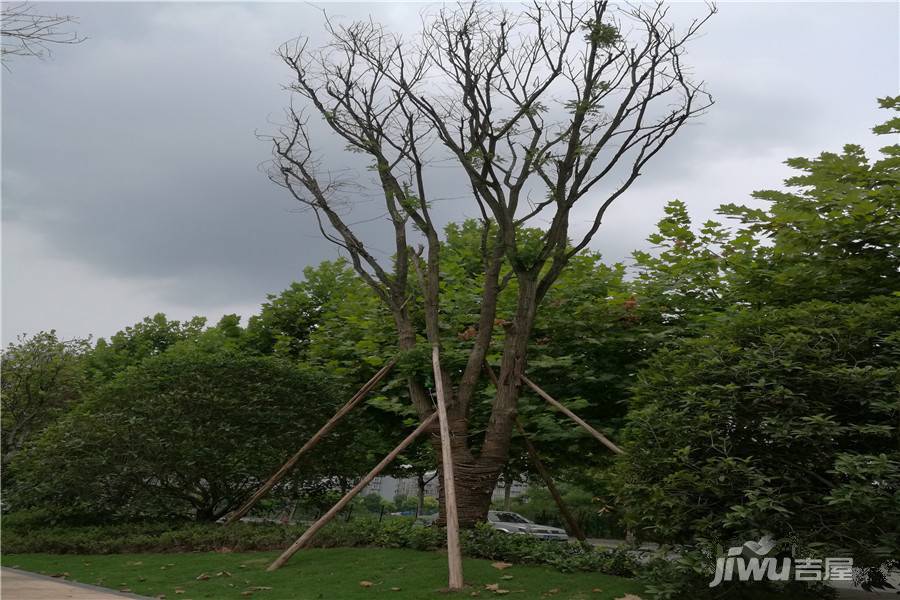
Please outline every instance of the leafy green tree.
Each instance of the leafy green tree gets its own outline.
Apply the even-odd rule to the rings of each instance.
[[[900,522],[900,400],[900,297],[879,297],[865,303],[839,304],[815,301],[790,307],[737,311],[718,321],[704,335],[685,339],[653,356],[636,385],[625,440],[627,455],[619,462],[616,482],[630,522],[647,537],[686,544],[700,538],[729,542],[769,534],[809,546],[831,556],[852,555],[860,564],[872,566],[900,551],[900,537],[894,523]]]
[[[648,341],[648,329],[637,315],[638,308],[621,265],[605,266],[598,254],[585,252],[576,255],[547,296],[548,309],[538,317],[529,351],[529,374],[552,394],[614,437],[625,411],[628,392],[638,365],[657,345]],[[304,323],[302,329],[281,328],[280,346],[301,350],[290,355],[326,370],[351,394],[396,352],[389,315],[374,293],[354,272],[345,260],[306,269],[306,282],[294,284],[278,296],[271,296],[261,316],[251,320],[248,333],[255,329],[275,330],[277,323]],[[446,310],[441,319],[450,335],[445,336],[442,361],[453,371],[462,371],[474,344],[481,298],[476,289],[485,276],[481,258],[482,230],[477,220],[447,224],[441,253],[442,291]],[[542,399],[524,391],[518,409],[530,437],[538,446],[546,462],[562,478],[595,485],[597,480],[585,465],[608,466],[611,454],[563,416],[554,413]],[[367,420],[357,431],[380,430],[383,440],[395,440],[397,429],[415,422],[415,410],[409,405],[406,378],[412,372],[431,387],[430,354],[406,353],[400,367],[368,398]],[[392,466],[391,473],[399,477],[420,477],[437,468],[433,451],[423,443],[415,445]],[[504,324],[515,309],[516,282],[511,279],[498,296],[498,322],[488,360],[498,361]],[[470,427],[477,432],[483,430],[490,418],[495,391],[491,385],[480,386],[470,409]],[[509,459],[504,467],[504,476],[523,477],[533,468],[517,435],[512,437]],[[540,230],[522,230],[522,238],[540,239]],[[410,310],[416,322],[424,318],[418,309]],[[478,449],[478,437],[473,435],[472,446]],[[501,277],[510,271],[504,265]]]
[[[654,251],[634,251],[633,256],[638,274],[632,287],[635,294],[634,318],[646,328],[664,338],[691,334],[692,330],[702,326],[705,316],[724,310],[734,302],[729,277],[734,265],[748,250],[756,247],[755,237],[747,234],[737,236],[732,234],[716,221],[708,220],[696,231],[686,205],[677,199],[665,205],[665,217],[658,222],[656,231],[646,240],[654,246]],[[649,338],[645,341],[660,343],[661,339],[653,340]]]
[[[900,433],[898,429],[900,377],[900,220],[897,211],[900,144],[882,148],[883,159],[870,164],[858,146],[847,145],[841,155],[824,153],[816,159],[792,159],[788,162],[805,173],[787,181],[797,192],[760,192],[755,195],[772,203],[765,211],[728,205],[719,212],[739,219],[737,230],[723,235],[718,224],[707,224],[704,235],[694,237],[682,206],[670,204],[668,226],[657,240],[665,249],[659,257],[640,257],[647,270],[638,285],[647,306],[658,309],[661,323],[675,324],[679,338],[652,357],[637,379],[624,434],[627,451],[610,479],[628,520],[648,537],[689,544],[705,539],[730,543],[769,533],[821,555],[853,556],[859,565],[874,567],[900,552],[900,539],[892,524],[900,519]],[[899,120],[894,118],[875,132],[897,134]],[[895,111],[900,104],[890,97],[880,103]],[[684,294],[672,282],[685,282]]]
[[[84,359],[90,348],[90,342],[84,339],[60,340],[54,330],[29,336],[22,336],[14,343],[10,343],[0,356],[2,412],[0,416],[2,451],[2,465],[5,487],[9,488],[11,480],[7,467],[17,452],[81,398],[85,388]]]
[[[816,299],[840,302],[851,302],[900,291],[900,203],[897,196],[900,185],[900,145],[894,144],[881,148],[882,158],[871,162],[860,146],[848,143],[840,154],[825,152],[813,159],[793,157],[785,163],[801,172],[784,182],[792,191],[765,190],[753,193],[754,198],[768,202],[768,208],[753,208],[732,204],[722,205],[717,212],[736,223],[730,228],[710,219],[696,231],[683,202],[670,202],[656,232],[649,239],[657,251],[633,253],[639,274],[635,284],[638,316],[647,326],[655,322],[667,326],[659,331],[671,337],[702,329],[705,319],[734,305],[751,306],[785,305]],[[872,130],[880,135],[900,135],[900,118],[894,118]],[[900,97],[880,99],[882,108],[900,110]]]
[[[371,493],[362,497],[360,502],[363,508],[368,512],[378,514],[383,510],[387,512],[392,512],[394,508],[393,504],[386,500],[376,493]]]
[[[900,144],[894,143],[881,149],[882,159],[871,162],[861,146],[847,143],[840,154],[824,152],[814,159],[792,158],[786,164],[802,172],[784,182],[793,192],[767,190],[755,193],[754,197],[772,203],[766,210],[724,205],[719,212],[739,221],[745,238],[748,234],[769,241],[753,247],[752,268],[734,269],[734,285],[739,287],[743,299],[756,305],[786,305],[812,299],[846,302],[860,301],[874,295],[888,294],[900,291],[900,210]],[[873,129],[876,134],[897,137],[900,133],[900,118],[896,117]],[[886,109],[900,112],[900,96],[881,99],[878,103]]]
[[[166,516],[214,520],[234,508],[306,438],[336,409],[333,392],[321,373],[303,369],[279,358],[246,356],[229,350],[216,353],[180,350],[151,357],[121,373],[46,430],[35,444],[18,456],[14,465],[24,479],[20,503],[56,507],[63,514],[90,514],[117,517]],[[306,460],[294,476],[314,484],[357,463],[358,457],[348,435],[336,434]],[[282,491],[291,490],[298,482],[287,482]]]
[[[108,341],[103,338],[98,339],[97,343],[87,362],[87,369],[92,379],[99,383],[106,382],[129,367],[140,364],[144,359],[161,354],[178,342],[198,339],[205,329],[207,319],[197,316],[186,322],[170,320],[162,313],[158,313],[152,317],[146,317],[142,321],[114,334]]]
[[[415,496],[397,495],[393,499],[393,503],[397,511],[405,513],[416,513],[418,506],[418,500]]]
[[[567,270],[547,295],[548,310],[538,316],[528,364],[528,376],[561,402],[615,439],[627,409],[629,390],[639,365],[655,348],[648,329],[639,317],[637,304],[622,265],[606,266],[597,253],[583,253],[573,258]],[[545,401],[526,389],[519,411],[530,439],[534,442],[542,457],[559,477],[584,484],[595,483],[589,476],[589,468],[609,465],[613,455],[566,417],[551,409]]]
[[[561,400],[613,435],[625,411],[625,400],[638,363],[654,347],[645,342],[646,330],[635,314],[635,304],[622,266],[605,267],[597,253],[579,253],[547,295],[549,309],[538,318],[530,350],[529,373]],[[302,331],[279,334],[283,348],[303,348],[291,356],[326,369],[352,393],[395,353],[392,328],[389,316],[375,295],[344,260],[308,268],[305,280],[270,298],[261,316],[251,320],[248,333],[257,328],[271,329],[270,324],[304,322]],[[447,310],[442,316],[445,327],[456,335],[445,337],[443,359],[450,369],[463,370],[473,345],[481,296],[473,292],[484,275],[480,254],[482,234],[478,221],[469,220],[447,225],[442,252],[442,292]],[[552,412],[544,401],[525,391],[518,410],[531,437],[556,471],[585,480],[585,462],[606,464],[610,454],[567,419]],[[415,414],[407,399],[406,378],[411,371],[431,386],[430,355],[405,354],[402,364],[368,400],[371,425],[393,440],[391,432],[414,421]],[[391,472],[401,477],[422,475],[436,468],[434,453],[418,444],[398,460]],[[498,297],[498,328],[489,359],[496,361],[502,342],[502,325],[515,308],[515,282],[511,280]],[[492,386],[481,386],[471,409],[470,424],[477,432],[488,422],[495,391]],[[516,435],[511,440],[510,459],[503,469],[518,478],[532,468]],[[527,230],[521,236],[539,239],[539,230]],[[304,306],[316,305],[314,317]],[[423,318],[418,310],[411,311],[414,319]]]
[[[304,268],[304,281],[294,283],[280,294],[270,294],[259,314],[250,318],[246,333],[247,345],[258,352],[300,359],[309,359],[309,348],[312,337],[328,318],[327,312],[338,307],[344,302],[360,295],[361,282],[344,259],[331,262],[326,261],[315,267]]]

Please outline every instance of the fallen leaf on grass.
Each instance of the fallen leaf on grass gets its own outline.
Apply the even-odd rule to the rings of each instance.
[[[490,565],[493,567],[499,570],[503,570],[513,566],[513,564],[500,561],[502,562],[495,562]]]
[[[490,591],[495,591],[499,589],[500,588],[500,584],[496,583],[492,584],[485,584],[484,588]]]
[[[216,574],[217,577],[231,577],[231,573],[227,571],[221,571]]]
[[[401,588],[399,587],[391,587],[390,590],[393,591],[401,591]]]
[[[500,579],[507,580],[513,579],[513,575],[504,575],[500,577],[502,578]]]
[[[210,579],[209,575],[205,573],[201,573],[200,575],[196,577],[196,580],[200,581],[204,581]]]
[[[600,588],[593,588],[592,591],[592,593],[601,593],[603,590]]]
[[[639,596],[631,594],[626,594],[625,596],[614,599],[616,600],[642,600]]]
[[[374,584],[374,583],[370,581],[364,580],[359,582],[360,587],[369,588],[375,585]]]

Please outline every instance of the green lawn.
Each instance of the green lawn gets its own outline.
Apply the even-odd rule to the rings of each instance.
[[[267,552],[97,555],[65,555],[27,554],[3,556],[3,565],[50,575],[67,574],[68,579],[154,597],[165,593],[166,600],[233,599],[283,600],[375,598],[412,599],[446,598],[446,555],[434,552],[371,548],[303,549],[281,570],[270,574],[264,569],[278,553]],[[612,599],[640,591],[640,586],[631,580],[594,573],[563,574],[547,568],[515,565],[503,570],[496,569],[486,560],[464,559],[466,589],[459,597],[482,597],[507,596],[511,598]],[[499,584],[500,593],[485,587],[490,584]]]

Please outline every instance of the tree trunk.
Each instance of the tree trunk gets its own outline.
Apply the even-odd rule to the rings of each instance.
[[[423,473],[417,473],[417,504],[416,517],[421,516],[424,511],[425,487],[426,485]]]
[[[454,468],[458,517],[460,528],[471,528],[477,523],[485,521],[490,506],[491,498],[499,470],[486,469],[471,458],[471,454],[468,450],[460,451],[454,449]],[[438,524],[442,526],[445,522],[444,488],[441,484],[439,495],[440,509]]]
[[[461,507],[460,521],[469,525],[474,522],[485,520],[489,508],[493,491],[508,461],[511,437],[517,413],[517,405],[522,385],[521,378],[525,369],[527,345],[534,321],[537,303],[537,285],[534,278],[523,276],[518,278],[519,287],[516,312],[512,322],[505,325],[505,337],[499,377],[496,383],[496,393],[480,454],[474,465],[461,472],[471,480],[461,482],[457,487],[466,489],[467,499],[472,505],[469,515],[474,521],[464,520]],[[462,496],[458,495],[458,501],[462,504]]]
[[[509,450],[525,366],[527,346],[535,318],[539,292],[537,278],[539,269],[518,271],[516,279],[518,284],[517,305],[512,320],[501,322],[505,330],[499,379],[491,414],[479,455],[475,456],[470,449],[468,424],[470,402],[487,353],[496,316],[497,280],[503,255],[499,241],[486,264],[485,292],[479,318],[479,330],[464,372],[458,381],[452,381],[447,371],[442,369],[442,378],[446,385],[446,395],[459,523],[461,527],[470,527],[486,519],[494,489],[508,460]],[[438,303],[439,279],[438,262],[439,242],[430,236],[427,268],[413,260],[425,294],[425,325],[428,341],[440,345],[440,335]],[[405,303],[392,309],[401,351],[409,351],[417,346],[416,330]],[[421,419],[432,410],[432,401],[425,386],[414,376],[407,379],[411,400]],[[435,426],[430,437],[437,457],[441,456],[440,440]],[[445,522],[443,484],[439,494],[440,506],[439,525]],[[441,480],[443,475],[438,458]]]

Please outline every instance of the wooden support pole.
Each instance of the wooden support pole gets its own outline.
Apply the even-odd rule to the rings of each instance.
[[[562,516],[572,534],[580,541],[584,542],[586,537],[578,523],[569,510],[557,488],[549,472],[541,460],[537,451],[533,444],[528,437],[522,425],[520,420],[516,418],[516,426],[523,439],[528,453],[537,471],[544,481]]]
[[[266,569],[270,571],[275,571],[286,563],[295,553],[306,545],[319,530],[329,522],[386,467],[421,434],[432,425],[438,417],[437,411],[430,415],[374,468],[367,474],[327,512],[315,522],[288,548]]]
[[[613,452],[617,454],[624,454],[624,451],[605,436],[591,426],[562,404],[553,398],[529,379],[523,374],[522,379],[529,387],[545,400],[590,433],[594,437]]]
[[[445,512],[446,520],[449,580],[448,585],[449,590],[461,590],[464,584],[460,544],[454,473],[450,433],[438,344],[433,344],[433,367],[440,427]]]
[[[396,364],[398,359],[394,358],[384,366],[340,409],[284,464],[237,510],[231,513],[226,520],[225,525],[229,525],[237,521],[248,513],[254,505],[268,493],[297,463],[303,455],[309,451],[337,425],[387,374]]]

